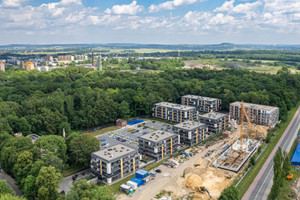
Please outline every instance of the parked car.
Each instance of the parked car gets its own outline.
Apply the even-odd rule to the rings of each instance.
[[[155,172],[157,173],[161,173],[163,171],[160,169],[156,169]]]
[[[107,140],[105,139],[101,139],[101,142],[105,142]]]
[[[120,142],[126,142],[126,140],[124,139]]]

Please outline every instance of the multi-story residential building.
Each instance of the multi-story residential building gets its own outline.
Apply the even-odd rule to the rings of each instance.
[[[74,61],[74,56],[70,55],[66,55],[62,56],[58,56],[58,61],[61,62],[70,62]]]
[[[207,126],[209,134],[210,133],[216,134],[221,132],[225,130],[230,126],[229,121],[229,117],[227,114],[215,112],[211,112],[203,115],[199,115],[198,118],[201,123],[205,123]]]
[[[279,108],[277,107],[263,105],[248,103],[243,103],[244,106],[247,114],[251,122],[256,124],[273,127],[278,123],[279,119]],[[231,119],[234,119],[240,122],[241,112],[241,102],[235,102],[230,104],[230,115]]]
[[[173,103],[165,102],[163,102],[154,104],[152,109],[153,113],[153,117],[161,119],[179,123],[184,121],[187,120],[192,120],[196,119],[197,112],[195,107],[182,105]]]
[[[0,71],[4,71],[5,73],[5,66],[4,62],[0,62]]]
[[[141,157],[136,149],[131,148],[122,144],[117,144],[117,145],[92,153],[91,164],[91,171],[101,180],[108,184],[110,184],[127,176],[135,172],[139,168],[140,158]]]
[[[86,55],[75,55],[74,58],[76,61],[83,61],[88,60],[88,56]]]
[[[194,121],[188,121],[190,120],[183,122],[175,125],[174,124],[173,129],[175,133],[180,135],[180,142],[181,144],[185,144],[191,146],[197,144],[201,141],[205,139],[207,136],[207,126],[206,124]]]
[[[33,62],[26,62],[22,64],[22,68],[28,71],[34,70],[35,68],[35,66]]]
[[[171,133],[164,131],[158,130],[151,133],[149,133],[139,137],[139,153],[147,157],[152,158],[156,160],[159,160],[169,156],[170,155],[177,152],[180,144],[180,136],[176,134]]]
[[[195,106],[197,109],[197,111],[202,112],[208,113],[209,112],[217,112],[221,110],[221,106],[222,102],[221,99],[216,98],[206,97],[194,95],[184,95],[186,96],[182,96],[181,101],[182,105]]]
[[[54,62],[53,56],[46,56],[44,57],[45,61]]]

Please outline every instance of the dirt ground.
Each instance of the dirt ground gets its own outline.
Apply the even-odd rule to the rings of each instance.
[[[300,178],[298,178],[297,183],[296,185],[291,188],[295,191],[296,196],[297,194],[296,200],[300,200]]]
[[[215,148],[220,147],[220,143],[217,143],[203,150],[199,148],[199,153],[187,159],[176,168],[169,168],[165,166],[161,166],[158,168],[162,170],[162,173],[158,174],[155,178],[151,180],[147,183],[136,190],[131,196],[123,194],[119,194],[117,197],[118,200],[125,200],[129,199],[140,200],[146,200],[151,199],[161,192],[163,190],[168,191],[172,191],[172,199],[175,199],[188,196],[194,196],[194,199],[209,199],[207,194],[198,192],[195,192],[195,187],[202,184],[208,189],[213,197],[213,199],[217,199],[223,189],[227,187],[235,178],[227,179],[225,177],[228,173],[228,171],[223,170],[208,166],[209,162],[203,160],[202,157],[210,150],[217,149]],[[199,176],[199,182],[192,179],[191,176]],[[201,164],[197,167],[194,167],[194,164]],[[233,173],[229,173],[233,176],[236,177]],[[189,181],[191,185],[188,184]]]
[[[221,141],[217,141],[206,148],[200,147],[195,149],[199,151],[193,157],[181,159],[183,156],[178,156],[177,161],[184,160],[177,168],[169,168],[165,166],[157,167],[163,171],[147,183],[136,190],[132,195],[120,194],[117,197],[118,200],[147,200],[152,199],[163,190],[172,192],[172,199],[184,198],[189,196],[196,200],[205,199],[218,199],[222,191],[228,186],[237,178],[238,174],[217,168],[211,166],[212,163],[222,149],[227,144],[231,145],[239,136],[239,126],[237,126],[237,130],[230,134],[229,137]],[[209,197],[207,193],[196,191],[196,187],[201,185],[205,187],[209,192],[212,198]],[[212,151],[211,155],[207,157],[203,157],[208,151]],[[231,175],[230,179],[226,178],[227,174]]]

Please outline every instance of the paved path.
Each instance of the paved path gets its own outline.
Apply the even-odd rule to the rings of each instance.
[[[261,169],[256,177],[243,197],[242,200],[266,200],[271,189],[273,182],[273,158],[279,146],[283,149],[282,150],[287,152],[290,150],[293,143],[296,138],[298,131],[300,127],[300,106],[283,134],[275,147],[271,153]]]
[[[2,170],[0,173],[0,179],[2,180],[6,180],[9,186],[15,191],[17,196],[22,196],[22,193],[20,189],[19,191],[19,189],[15,183],[14,179],[7,174]]]
[[[72,175],[71,175],[67,177],[65,177],[62,181],[61,179],[60,185],[59,192],[63,191],[67,192],[66,193],[70,191],[73,181],[72,177],[74,174]],[[90,169],[86,169],[86,170],[81,171],[75,174],[79,174],[78,175],[78,176],[76,180],[79,180],[89,175],[90,173]],[[82,175],[83,171],[85,175]]]

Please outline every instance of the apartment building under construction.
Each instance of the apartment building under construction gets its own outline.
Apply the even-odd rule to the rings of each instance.
[[[180,135],[180,142],[181,144],[185,144],[191,146],[197,144],[205,139],[207,135],[207,126],[206,124],[194,121],[187,121],[183,122],[173,126],[173,129],[175,133]]]
[[[273,127],[278,123],[279,119],[279,108],[277,107],[263,105],[248,103],[243,103],[247,114],[251,122],[256,124]],[[240,121],[241,113],[241,102],[235,102],[230,104],[230,115],[231,119],[235,119],[239,122]]]
[[[156,118],[178,123],[182,122],[186,120],[192,120],[196,119],[196,116],[197,112],[195,107],[166,102],[163,102],[154,104],[152,109],[153,113],[153,117]]]
[[[110,184],[127,176],[135,172],[139,167],[140,159],[140,155],[138,154],[138,150],[129,147],[122,144],[117,144],[117,145],[92,153],[91,164],[91,170],[99,179],[108,184]]]
[[[156,160],[160,160],[169,156],[178,151],[178,148],[180,144],[180,137],[179,135],[160,130],[158,130],[151,133],[149,133],[139,137],[139,153],[145,156]]]
[[[216,98],[206,97],[194,95],[186,95],[181,97],[181,103],[182,105],[195,106],[197,109],[197,111],[202,112],[208,113],[209,112],[217,112],[221,110],[221,106],[222,102],[221,99]]]
[[[201,123],[205,123],[207,126],[208,132],[211,133],[216,134],[221,132],[225,130],[230,126],[229,121],[229,117],[227,114],[215,112],[211,112],[203,115],[199,115],[198,118]]]

